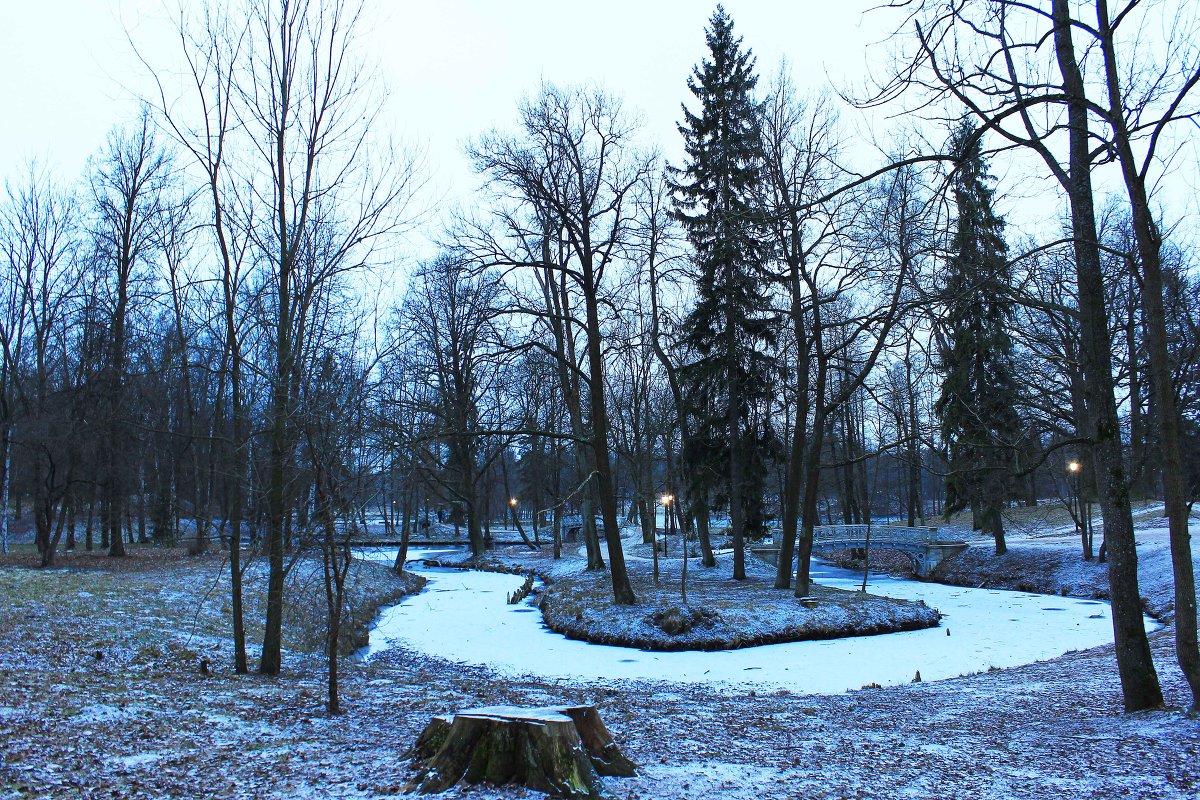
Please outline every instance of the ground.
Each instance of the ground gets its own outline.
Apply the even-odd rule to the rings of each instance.
[[[484,668],[445,662],[395,648],[365,664],[346,665],[343,688],[347,713],[332,718],[323,711],[323,660],[315,654],[289,650],[282,677],[231,675],[229,641],[221,623],[225,591],[219,558],[154,557],[140,547],[115,571],[100,557],[49,573],[10,564],[0,568],[0,798],[326,797],[372,798],[396,794],[411,775],[403,754],[432,715],[476,705],[595,703],[626,754],[643,767],[638,778],[608,781],[615,798],[852,798],[943,797],[1000,798],[1195,798],[1200,791],[1200,723],[1175,710],[1122,715],[1111,646],[1071,653],[1057,659],[958,679],[825,696],[718,691],[704,685],[639,682],[587,685],[528,677],[501,680]],[[1168,626],[1151,639],[1170,705],[1187,701]],[[538,795],[518,788],[452,790],[449,795],[504,799]],[[1161,519],[1142,519],[1139,536],[1152,554],[1161,547]],[[1053,530],[1014,535],[1013,545],[1052,548]],[[1161,572],[1146,594],[1168,597]],[[196,664],[206,656],[216,674],[204,678]]]

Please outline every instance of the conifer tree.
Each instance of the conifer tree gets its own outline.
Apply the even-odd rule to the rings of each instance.
[[[701,106],[695,115],[684,105],[684,120],[678,127],[685,140],[686,166],[672,170],[675,211],[693,249],[697,302],[683,323],[683,343],[694,359],[680,371],[695,433],[686,454],[700,463],[694,473],[709,476],[709,486],[697,487],[702,492],[712,488],[728,497],[734,550],[734,579],[745,578],[744,541],[748,519],[761,519],[763,467],[769,436],[758,430],[751,409],[771,392],[772,360],[764,350],[775,342],[763,286],[761,265],[766,254],[764,216],[756,198],[762,170],[759,140],[760,107],[752,95],[757,81],[752,54],[734,35],[732,18],[718,5],[705,34],[710,56],[695,67],[687,85]]]
[[[1014,454],[1012,443],[1018,438],[1020,420],[1016,410],[1018,393],[1014,378],[1013,346],[1009,331],[1012,323],[1013,306],[1003,220],[993,212],[991,178],[973,123],[964,120],[954,131],[949,145],[955,168],[953,183],[957,220],[943,293],[945,331],[939,364],[943,382],[936,410],[941,422],[942,437],[948,446],[949,471],[945,512],[947,516],[970,506],[976,514],[980,529],[994,537],[997,555],[1006,551],[1001,510],[1009,495]]]

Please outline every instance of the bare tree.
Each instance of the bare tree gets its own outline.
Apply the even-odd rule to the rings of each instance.
[[[551,265],[548,258],[538,262],[528,258],[499,257],[505,248],[492,252],[496,262],[509,266],[538,266],[555,271],[555,283],[568,281],[581,294],[586,369],[581,376],[586,382],[592,465],[603,520],[615,601],[630,605],[636,600],[627,575],[621,543],[612,464],[603,345],[602,308],[606,278],[629,235],[635,209],[632,195],[651,166],[651,159],[632,152],[632,131],[615,100],[597,91],[561,90],[545,85],[536,99],[521,106],[522,131],[520,137],[488,136],[470,148],[476,167],[502,195],[526,209],[525,223],[512,233],[525,242],[525,253],[536,253],[535,239],[548,250],[553,237],[562,243],[570,260]],[[564,310],[550,306],[538,314],[562,318]]]
[[[674,413],[673,428],[678,430],[680,446],[691,439],[691,425],[678,372],[684,355],[678,340],[682,314],[667,301],[666,296],[678,298],[684,294],[677,277],[680,258],[679,233],[672,214],[669,185],[660,171],[647,176],[645,187],[639,195],[639,229],[634,252],[643,269],[649,327],[646,335],[667,383]],[[707,499],[698,489],[701,481],[693,473],[695,467],[689,459],[679,459],[679,482],[683,492],[673,492],[687,511],[681,518],[685,540],[694,525],[701,548],[701,563],[708,568],[717,566],[709,534],[709,511]]]
[[[823,372],[812,386],[813,349],[822,333],[812,326],[820,323],[819,297],[810,292],[825,253],[836,250],[839,231],[837,202],[815,203],[839,177],[837,121],[826,99],[807,102],[797,97],[789,76],[781,69],[766,106],[762,128],[765,182],[764,205],[771,210],[769,227],[775,254],[783,267],[781,279],[787,300],[788,335],[795,387],[790,423],[791,441],[785,464],[782,503],[782,536],[775,588],[791,588],[793,556],[805,493],[804,477],[808,466],[818,464],[822,438],[817,425],[824,422],[819,409],[824,400]],[[813,437],[808,436],[809,419],[815,408],[818,413],[813,422]],[[812,502],[815,509],[817,475],[812,476]]]
[[[368,262],[373,243],[399,227],[412,167],[391,153],[374,151],[369,133],[381,107],[352,46],[363,22],[363,4],[338,0],[257,0],[247,8],[248,39],[241,49],[244,59],[235,76],[235,114],[252,150],[240,183],[249,194],[245,202],[257,210],[248,229],[253,248],[267,268],[263,283],[268,290],[270,364],[262,366],[270,384],[266,494],[269,573],[266,623],[259,669],[266,674],[277,674],[281,666],[281,641],[287,521],[290,513],[289,487],[295,469],[293,411],[299,387],[301,357],[315,321],[309,316],[332,281]]]
[[[0,491],[0,513],[4,520],[3,543],[7,550],[7,520],[14,447],[31,483],[37,549],[43,566],[52,566],[65,515],[65,507],[80,457],[75,408],[77,399],[72,382],[72,352],[69,331],[76,309],[76,295],[84,279],[79,226],[79,210],[73,198],[52,185],[47,175],[31,164],[24,184],[8,187],[6,202],[0,214],[0,247],[6,268],[3,289],[6,312],[0,324],[0,344],[3,348],[0,393],[1,412],[0,446],[4,469]]]
[[[248,418],[244,374],[246,358],[246,313],[245,292],[247,276],[245,261],[254,207],[241,204],[235,177],[231,177],[230,152],[239,122],[236,116],[240,97],[235,79],[247,49],[249,26],[237,24],[218,7],[205,2],[194,18],[181,4],[176,20],[179,50],[188,70],[184,102],[169,94],[157,71],[143,59],[143,63],[158,81],[157,113],[176,142],[201,172],[218,266],[223,376],[228,375],[227,388],[217,399],[218,410],[227,408],[230,421],[226,479],[230,488],[226,508],[230,547],[231,607],[236,672],[248,672],[243,607],[242,525],[248,484]]]
[[[1172,378],[1164,299],[1165,289],[1161,255],[1162,237],[1150,206],[1150,172],[1159,162],[1158,145],[1172,122],[1194,118],[1200,111],[1193,96],[1200,81],[1200,55],[1186,37],[1198,33],[1196,13],[1180,7],[1171,23],[1174,37],[1167,57],[1157,66],[1139,64],[1135,48],[1127,48],[1122,61],[1118,54],[1118,28],[1135,24],[1127,16],[1137,12],[1135,2],[1116,3],[1113,15],[1106,0],[1095,0],[1096,28],[1071,17],[1068,5],[1055,4],[1055,25],[1070,25],[1092,33],[1101,51],[1107,102],[1105,118],[1129,199],[1143,283],[1142,292],[1145,332],[1162,458],[1162,481],[1170,534],[1175,593],[1177,658],[1192,692],[1192,711],[1200,709],[1200,640],[1198,636],[1196,588],[1190,542],[1186,480],[1184,470],[1179,412]],[[1133,150],[1136,144],[1143,146],[1140,159]]]
[[[788,295],[794,365],[791,370],[798,382],[792,444],[784,489],[784,535],[775,587],[789,588],[793,563],[789,533],[799,524],[794,590],[798,597],[810,592],[810,562],[826,434],[837,412],[865,382],[882,354],[892,346],[901,322],[919,302],[911,291],[912,281],[927,252],[929,199],[915,168],[902,165],[865,190],[845,191],[833,198],[823,188],[838,172],[828,160],[836,150],[828,114],[819,110],[811,117],[781,90],[766,124],[768,174],[775,242],[785,269],[784,282]]]
[[[1127,711],[1159,706],[1163,699],[1146,637],[1139,599],[1132,517],[1109,350],[1110,343],[1091,172],[1095,161],[1093,130],[1089,118],[1096,106],[1088,93],[1074,38],[1077,25],[1067,0],[1052,0],[1049,9],[1024,3],[1002,1],[985,5],[917,3],[905,7],[905,27],[912,25],[917,52],[875,98],[881,102],[918,89],[923,91],[922,104],[929,104],[929,95],[965,106],[981,123],[978,134],[995,134],[1010,147],[1020,147],[1035,155],[1057,182],[1068,200],[1079,306],[1079,338],[1087,428],[1105,532],[1118,664]],[[1035,55],[1041,42],[1052,45],[1054,56],[1051,68]],[[1055,152],[1061,138],[1054,135],[1066,128],[1066,153]]]
[[[306,372],[312,379],[304,383],[299,401],[305,451],[313,472],[314,502],[326,609],[327,711],[338,715],[342,710],[339,688],[339,654],[347,594],[347,580],[351,566],[350,537],[356,531],[375,464],[373,457],[366,456],[364,420],[370,393],[370,363],[364,363],[353,335],[346,331],[339,345],[317,351]]]
[[[171,177],[172,163],[166,151],[158,144],[150,114],[144,111],[138,123],[110,135],[109,141],[96,166],[91,181],[96,220],[93,234],[97,250],[96,267],[104,272],[108,321],[108,343],[100,396],[105,437],[104,453],[102,523],[109,533],[109,556],[125,555],[122,527],[129,490],[127,483],[127,441],[130,431],[124,420],[129,340],[128,326],[140,278],[146,278],[158,239],[157,233],[165,192]]]
[[[427,377],[433,388],[421,408],[432,424],[425,433],[442,445],[426,453],[431,456],[445,452],[445,458],[428,465],[432,476],[441,482],[453,504],[464,514],[472,554],[482,557],[485,546],[483,524],[486,507],[480,484],[496,459],[502,458],[513,436],[505,431],[514,427],[506,417],[504,405],[490,400],[501,391],[509,348],[499,317],[503,314],[503,285],[493,272],[472,273],[463,262],[446,253],[421,267],[401,309],[402,325],[410,340],[410,368]]]

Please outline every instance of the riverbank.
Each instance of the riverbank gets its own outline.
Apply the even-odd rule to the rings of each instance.
[[[976,588],[993,588],[1092,599],[1109,599],[1107,566],[1096,558],[1084,561],[1079,536],[1073,524],[1061,508],[1049,505],[1030,508],[1016,508],[1006,511],[1008,553],[996,556],[993,539],[970,530],[967,517],[962,514],[945,523],[944,532],[970,543],[968,550],[938,565],[929,579],[943,584]],[[1172,621],[1175,606],[1168,526],[1160,504],[1142,502],[1134,511],[1138,561],[1139,591],[1145,612],[1164,622]],[[871,572],[913,577],[911,563],[902,555],[884,551],[871,553]],[[1193,513],[1190,528],[1194,561],[1200,564],[1200,511]],[[862,564],[845,551],[829,559],[840,566],[861,569]],[[1094,549],[1098,551],[1101,544],[1098,531]]]
[[[98,552],[60,552],[54,569],[40,570],[34,553],[19,551],[0,556],[0,637],[6,639],[24,631],[27,646],[24,657],[40,668],[74,670],[80,659],[109,664],[143,663],[151,669],[195,669],[202,658],[212,665],[232,658],[228,560],[218,552],[192,556],[185,548],[131,545],[127,557],[115,559]],[[386,565],[356,560],[348,571],[340,652],[347,656],[367,643],[369,630],[380,610],[422,590],[426,579],[408,572],[398,575]],[[283,629],[283,646],[294,654],[315,654],[324,652],[326,627],[323,575],[319,561],[307,557],[293,563],[286,578]],[[266,605],[266,564],[259,559],[246,565],[244,599],[246,635],[251,647],[261,637]],[[156,620],[183,618],[187,625],[157,637],[149,630]],[[178,658],[158,663],[166,654],[175,654]]]
[[[736,582],[713,570],[695,571],[689,578],[687,603],[682,599],[679,574],[670,569],[658,582],[642,572],[631,577],[638,603],[633,606],[613,606],[611,580],[604,573],[590,572],[547,586],[539,604],[547,628],[570,638],[594,643],[660,651],[699,650],[727,650],[781,643],[876,635],[937,627],[941,614],[919,601],[906,601],[815,585],[803,604],[790,593],[774,590],[769,576],[755,574]]]

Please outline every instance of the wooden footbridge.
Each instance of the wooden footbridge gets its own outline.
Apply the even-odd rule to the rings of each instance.
[[[915,574],[926,578],[940,562],[968,548],[966,541],[942,539],[939,535],[939,529],[935,527],[877,524],[820,525],[814,528],[813,553],[825,553],[842,550],[880,549],[901,552],[913,561]],[[778,556],[783,534],[780,528],[772,531],[773,541],[772,546],[752,547],[752,552],[774,563],[778,563]]]

